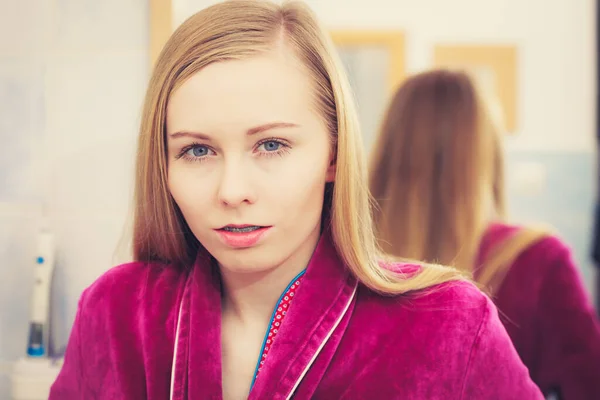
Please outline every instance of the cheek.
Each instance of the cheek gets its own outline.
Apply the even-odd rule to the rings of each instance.
[[[168,175],[168,188],[175,201],[188,221],[191,219],[187,217],[201,213],[208,207],[210,196],[210,181],[204,177],[197,176],[193,169],[175,167],[170,168]]]
[[[294,210],[308,211],[312,209],[320,209],[322,207],[323,191],[326,180],[326,176],[328,163],[328,157],[322,155],[316,156],[313,151],[312,156],[300,155],[279,170],[279,178],[274,182],[269,191],[274,203],[280,204],[284,213],[288,213]]]

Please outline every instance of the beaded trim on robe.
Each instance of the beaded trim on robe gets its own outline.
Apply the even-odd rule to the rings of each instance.
[[[271,348],[278,333],[280,327],[294,298],[295,293],[300,285],[305,271],[303,271],[294,278],[283,292],[273,312],[269,326],[269,329],[265,336],[262,346],[261,355],[258,360],[253,380],[251,386],[252,387],[265,362]]]

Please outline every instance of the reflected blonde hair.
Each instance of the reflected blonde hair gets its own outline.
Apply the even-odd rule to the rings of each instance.
[[[504,164],[502,142],[503,129],[501,116],[493,112],[492,104],[471,76],[462,71],[432,70],[412,76],[398,89],[389,106],[373,154],[370,179],[370,190],[377,204],[375,216],[378,237],[383,250],[393,255],[452,265],[470,274],[474,267],[482,236],[492,219],[505,220]],[[482,275],[486,285],[496,278],[522,250],[541,237],[539,233],[529,232],[515,236],[492,252],[492,256],[488,261],[489,269]]]
[[[502,285],[504,279],[508,273],[510,268],[522,252],[526,250],[535,243],[545,238],[549,235],[550,230],[544,227],[530,228],[529,227],[516,230],[494,245],[487,253],[482,261],[476,276],[478,284],[489,294],[493,296],[499,289]]]
[[[202,10],[184,22],[173,34],[166,44],[156,63],[146,96],[138,146],[133,244],[134,259],[147,261],[153,260],[171,263],[183,267],[190,266],[201,247],[189,228],[168,190],[165,136],[166,111],[170,94],[192,75],[211,63],[246,58],[270,51],[283,44],[291,47],[314,81],[316,107],[320,111],[331,134],[337,168],[335,183],[327,186],[324,212],[329,215],[334,243],[342,259],[357,278],[367,286],[378,292],[392,294],[404,293],[460,278],[456,270],[438,266],[425,266],[420,273],[404,279],[379,266],[380,255],[373,235],[366,171],[354,105],[349,85],[334,51],[334,46],[308,7],[298,2],[289,2],[280,6],[266,1],[234,0],[220,3]]]

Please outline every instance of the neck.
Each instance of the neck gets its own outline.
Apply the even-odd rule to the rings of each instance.
[[[221,275],[223,287],[222,312],[224,317],[235,319],[243,325],[268,324],[274,309],[280,297],[291,281],[307,267],[319,239],[318,234],[316,237],[303,245],[301,250],[281,264],[268,270],[256,272],[235,272],[230,269],[221,267]]]

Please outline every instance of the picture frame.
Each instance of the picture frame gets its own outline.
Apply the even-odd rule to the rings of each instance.
[[[518,48],[513,45],[497,45],[439,44],[434,46],[434,58],[433,63],[436,68],[462,69],[474,75],[477,81],[496,96],[504,118],[505,127],[509,133],[514,133],[518,128],[518,79],[517,75],[518,59]]]
[[[352,49],[379,48],[384,50],[388,55],[388,69],[386,76],[389,94],[393,92],[405,77],[406,72],[405,59],[405,35],[403,31],[393,30],[330,30],[331,37],[338,50],[343,49]]]
[[[358,115],[364,142],[367,152],[369,152],[376,138],[390,98],[405,78],[405,35],[403,31],[391,30],[331,30],[330,35],[347,73],[358,107]]]
[[[172,19],[173,13],[173,8],[172,0],[149,0],[149,59],[150,67],[153,67],[163,47],[172,33],[173,27],[173,23]]]

